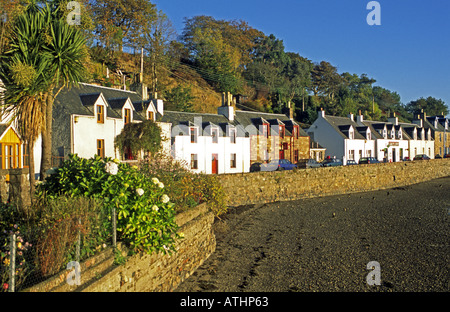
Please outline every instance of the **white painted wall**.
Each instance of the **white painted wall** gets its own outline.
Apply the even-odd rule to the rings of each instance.
[[[189,135],[176,135],[172,147],[172,154],[175,159],[185,162],[190,170],[191,154],[197,154],[197,158],[198,168],[193,170],[193,172],[211,174],[212,172],[212,154],[218,154],[218,174],[227,173],[234,173],[249,172],[250,164],[250,138],[236,137],[236,143],[230,143],[230,137],[218,137],[218,143],[212,143],[212,136],[197,136],[197,143],[191,143]],[[236,154],[236,168],[231,168],[231,154]]]

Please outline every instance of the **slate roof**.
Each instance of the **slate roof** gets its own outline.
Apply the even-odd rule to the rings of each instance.
[[[122,118],[120,110],[125,103],[128,97],[134,105],[143,101],[140,95],[133,91],[122,90],[100,86],[82,83],[80,83],[69,89],[65,88],[59,93],[55,100],[55,105],[63,106],[66,113],[70,114],[92,116],[94,115],[94,105],[102,93],[108,104],[106,111],[107,117],[118,118]],[[145,116],[140,115],[136,109],[133,113],[134,119],[139,120],[145,120]]]
[[[329,116],[327,115],[324,117],[328,122],[336,131],[338,133],[345,139],[348,139],[348,130],[351,124],[352,127],[353,125],[354,131],[354,139],[365,139],[365,138],[362,134],[357,131],[358,124],[354,121],[347,117],[333,116]]]

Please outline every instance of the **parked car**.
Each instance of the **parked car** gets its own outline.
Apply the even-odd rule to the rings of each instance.
[[[425,154],[419,154],[415,156],[413,160],[428,160],[431,158]]]
[[[301,160],[297,163],[297,167],[300,168],[316,168],[321,167],[321,164],[314,159],[304,159],[306,160]]]
[[[250,172],[256,172],[261,171],[261,167],[262,163],[253,163],[250,167]]]
[[[444,154],[444,158],[450,158],[450,154]]]
[[[409,157],[405,157],[404,156],[403,161],[410,161],[410,158]]]
[[[321,163],[322,167],[341,166],[344,164],[339,160],[335,159],[327,159],[325,160]]]
[[[435,156],[435,159],[442,159],[442,156],[438,154]]]
[[[289,170],[296,169],[297,167],[298,166],[285,159],[275,159],[266,164],[262,164],[261,167],[261,171],[270,171],[285,170]]]
[[[354,160],[347,160],[347,164],[345,165],[357,165],[358,163]]]
[[[374,157],[362,157],[361,159],[360,157],[359,164],[369,164],[380,163],[380,161],[379,161]]]

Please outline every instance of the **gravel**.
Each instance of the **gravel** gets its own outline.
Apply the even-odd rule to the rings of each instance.
[[[227,214],[216,220],[214,226],[217,243],[216,250],[200,268],[177,288],[176,292],[449,292],[450,239],[449,234],[450,200],[450,176],[419,184],[393,189],[266,204],[231,208]],[[379,283],[370,286],[365,278],[371,273],[376,273]],[[371,260],[379,264],[379,270],[366,267]]]

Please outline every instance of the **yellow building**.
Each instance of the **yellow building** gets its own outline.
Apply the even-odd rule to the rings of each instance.
[[[19,135],[13,127],[4,124],[0,124],[0,169],[29,168],[29,157],[28,148],[24,146],[22,141]]]

